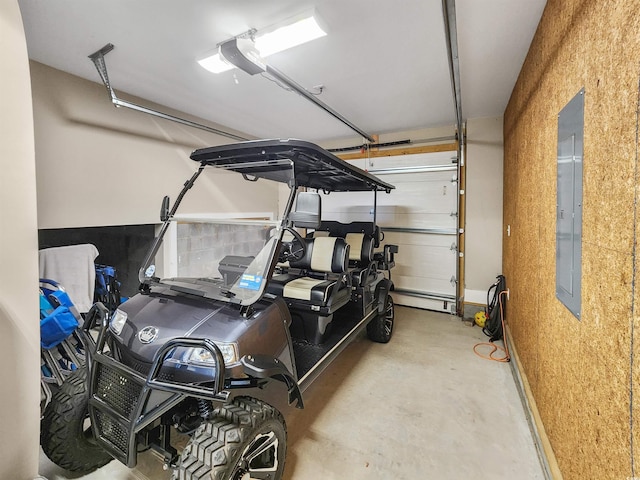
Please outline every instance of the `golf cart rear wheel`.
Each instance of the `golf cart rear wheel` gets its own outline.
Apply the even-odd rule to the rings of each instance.
[[[89,393],[87,387],[87,368],[81,367],[69,375],[51,401],[46,407],[41,425],[41,443],[43,450],[49,459],[59,466],[67,470],[80,473],[88,473],[95,470],[111,461],[112,457],[94,442],[88,419],[88,407]]]
[[[390,341],[393,331],[395,316],[394,304],[391,295],[387,294],[384,307],[384,310],[382,314],[378,314],[367,326],[367,332],[368,336],[372,341],[380,343],[387,343]]]
[[[174,479],[231,480],[262,479],[280,480],[283,474],[286,451],[286,429],[283,417],[277,409],[259,400],[246,397],[238,397],[230,404],[216,409],[211,420],[202,424],[183,451],[178,465],[174,473]]]

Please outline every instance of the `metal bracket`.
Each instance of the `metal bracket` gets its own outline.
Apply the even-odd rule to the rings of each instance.
[[[114,44],[108,43],[99,50],[89,55],[97,70],[110,96],[112,103],[117,107],[123,107],[185,125],[191,127],[196,128],[239,141],[249,140],[248,138],[237,135],[201,124],[188,120],[151,109],[137,104],[119,99],[113,89],[109,80],[106,63],[104,57],[108,53],[114,49]]]

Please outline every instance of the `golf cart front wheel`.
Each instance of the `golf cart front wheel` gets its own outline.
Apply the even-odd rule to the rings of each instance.
[[[173,479],[241,480],[252,479],[280,480],[283,475],[286,451],[286,427],[281,414],[277,409],[259,400],[246,397],[238,397],[230,404],[217,408],[214,412],[212,420],[206,422],[201,425],[183,451],[178,465],[174,473]]]

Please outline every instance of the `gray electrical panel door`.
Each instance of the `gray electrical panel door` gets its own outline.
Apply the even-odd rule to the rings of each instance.
[[[581,312],[581,254],[582,232],[582,181],[583,159],[584,101],[584,88],[561,111],[558,118],[557,181],[556,253],[556,296],[579,320]]]

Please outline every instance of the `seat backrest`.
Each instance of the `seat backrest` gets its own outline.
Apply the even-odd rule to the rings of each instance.
[[[293,223],[295,227],[304,228],[317,228],[320,226],[321,214],[321,202],[320,195],[315,192],[299,192],[297,195],[296,206],[295,211],[289,214],[289,218]]]
[[[350,248],[349,260],[361,264],[362,266],[366,266],[373,260],[374,244],[373,236],[363,233],[347,233],[345,239]]]
[[[305,238],[306,248],[305,256],[298,261],[290,260],[290,267],[318,272],[329,273],[343,273],[347,271],[349,258],[349,246],[344,238],[329,237]]]
[[[357,222],[343,223],[336,221],[322,221],[320,225],[316,228],[316,232],[321,231],[326,231],[331,236],[346,238],[347,234],[352,233],[362,233],[372,237],[374,244],[374,248],[379,247],[381,234],[379,226],[376,225],[372,222]]]

